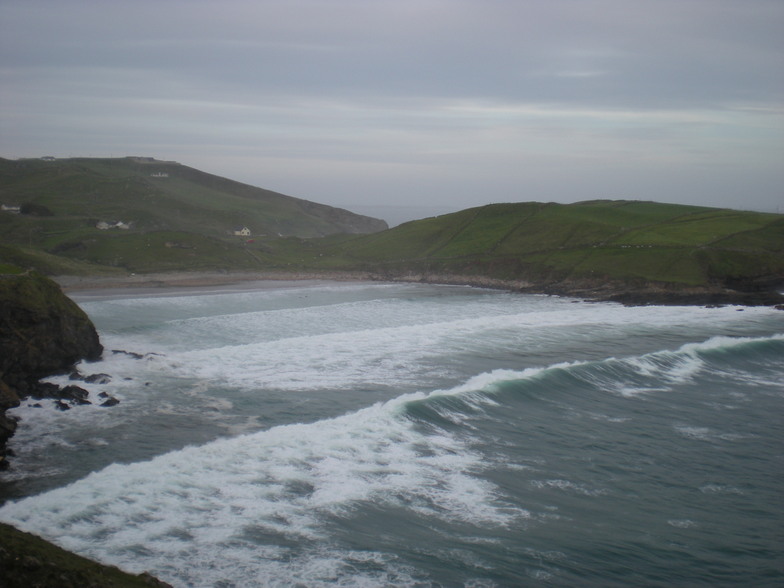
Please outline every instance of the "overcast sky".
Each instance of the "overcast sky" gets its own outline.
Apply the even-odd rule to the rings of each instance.
[[[0,0],[0,157],[152,155],[309,200],[366,211],[367,206],[426,206],[447,211],[493,202],[536,201],[571,202],[599,198],[652,200],[784,212],[784,2],[778,0],[103,0]]]

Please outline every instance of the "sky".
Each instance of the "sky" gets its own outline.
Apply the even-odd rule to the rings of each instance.
[[[497,202],[631,199],[784,212],[784,2],[777,0],[0,0],[0,157],[142,156],[174,161],[271,190],[380,217],[404,206],[413,218]]]

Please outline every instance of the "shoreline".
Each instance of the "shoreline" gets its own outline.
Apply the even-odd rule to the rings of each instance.
[[[197,272],[176,271],[150,274],[132,274],[125,276],[78,276],[64,275],[50,277],[67,293],[77,293],[95,290],[111,292],[144,290],[156,292],[162,289],[179,289],[227,286],[256,282],[268,282],[269,287],[281,282],[330,281],[376,281],[370,274],[363,272],[221,272],[211,271]]]
[[[51,276],[65,293],[85,296],[92,292],[99,296],[114,293],[158,294],[164,289],[178,290],[183,294],[186,290],[247,284],[249,288],[268,288],[283,287],[290,282],[402,282],[468,286],[503,290],[520,293],[552,295],[582,299],[589,302],[614,302],[630,306],[655,305],[710,306],[734,305],[745,306],[769,306],[784,310],[784,294],[769,290],[749,292],[717,288],[676,288],[653,284],[636,287],[622,284],[606,283],[536,284],[522,280],[505,280],[481,276],[413,273],[394,275],[365,271],[259,271],[253,272],[189,271],[173,271],[148,274],[130,274],[126,276]]]

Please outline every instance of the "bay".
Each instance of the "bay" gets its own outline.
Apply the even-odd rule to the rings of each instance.
[[[85,292],[74,296],[95,322],[107,350],[101,362],[79,366],[83,373],[109,373],[110,384],[86,385],[94,399],[102,390],[122,400],[116,407],[86,406],[63,413],[46,404],[15,409],[23,424],[13,441],[15,468],[0,481],[0,518],[74,551],[134,572],[148,571],[176,586],[477,586],[780,585],[784,577],[781,554],[784,369],[784,313],[768,308],[633,307],[453,286],[319,282],[242,285],[209,289]]]

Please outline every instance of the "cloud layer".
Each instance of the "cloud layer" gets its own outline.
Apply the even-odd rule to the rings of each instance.
[[[783,4],[775,0],[552,0],[547,2],[494,0],[305,0],[72,2],[0,0],[0,155],[7,157],[140,154],[169,159],[308,199],[338,205],[429,205],[451,210],[495,201],[631,198],[774,210],[784,203],[784,79]]]

